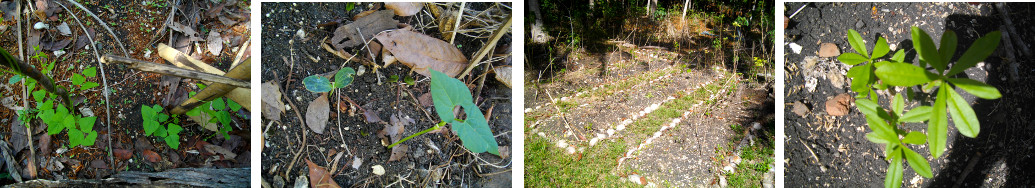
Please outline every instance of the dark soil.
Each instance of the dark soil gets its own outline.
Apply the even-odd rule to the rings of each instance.
[[[847,79],[841,71],[847,70],[834,58],[819,58],[815,67],[832,67],[828,69],[807,68],[804,59],[808,56],[816,56],[820,43],[835,43],[843,54],[853,51],[845,38],[848,29],[856,29],[871,48],[878,35],[888,38],[888,43],[907,50],[907,61],[915,61],[909,29],[913,26],[920,27],[937,40],[945,30],[954,30],[959,36],[958,58],[979,37],[1002,26],[1002,15],[989,3],[970,4],[966,3],[787,3],[785,15],[789,16],[800,7],[807,5],[791,21],[786,30],[786,40],[803,46],[802,54],[796,54],[785,44],[786,80],[785,141],[785,182],[790,187],[814,186],[835,187],[882,187],[888,163],[884,158],[884,145],[867,141],[864,136],[868,131],[864,116],[852,107],[848,116],[834,117],[826,114],[824,104],[829,98],[842,93],[850,93]],[[955,127],[950,125],[947,150],[941,158],[931,160],[929,148],[912,146],[913,150],[928,158],[934,173],[934,178],[921,178],[910,167],[905,169],[903,184],[912,187],[1008,187],[1031,186],[1035,161],[1032,156],[1035,151],[1031,146],[1031,139],[1035,132],[1030,111],[1034,109],[1029,105],[1033,100],[1031,76],[1034,67],[1022,60],[1031,58],[1020,54],[1016,60],[1005,59],[1004,39],[996,51],[981,66],[968,69],[965,76],[997,87],[1004,96],[996,100],[977,99],[969,94],[963,94],[979,117],[982,128],[977,138],[961,137]],[[1007,8],[1019,33],[1010,33],[1012,40],[1022,40],[1029,45],[1035,32],[1030,14],[1035,6],[1029,3],[1008,3]],[[1018,71],[1020,76],[1015,82],[1008,77],[1009,64],[1021,61]],[[792,112],[794,102],[800,102],[812,111],[801,116]],[[926,124],[906,124],[905,129],[926,131]],[[818,84],[812,92],[804,86],[809,79],[815,79]],[[891,98],[886,94],[881,94],[880,99]],[[828,71],[818,75],[811,71]]]
[[[36,119],[30,123],[33,127],[33,144],[15,152],[22,175],[29,179],[80,179],[103,178],[117,171],[143,171],[148,172],[180,167],[213,167],[218,168],[249,167],[249,119],[247,111],[231,112],[234,116],[229,140],[205,129],[183,116],[178,118],[184,130],[180,134],[181,145],[177,150],[167,146],[163,138],[152,136],[144,136],[140,111],[142,105],[172,104],[165,109],[170,109],[180,102],[169,100],[186,95],[187,91],[200,91],[188,80],[176,81],[174,85],[180,85],[178,92],[171,91],[167,86],[161,86],[162,75],[131,70],[122,65],[104,65],[104,73],[111,91],[109,98],[105,100],[103,83],[98,69],[98,77],[87,79],[103,85],[81,93],[72,93],[73,97],[82,97],[86,100],[79,108],[90,109],[97,118],[94,128],[99,134],[94,146],[68,148],[68,137],[66,132],[48,136],[42,132],[47,127]],[[118,0],[114,1],[78,1],[107,23],[122,42],[129,54],[125,54],[118,47],[114,38],[94,19],[77,7],[64,1],[51,1],[48,6],[62,9],[57,3],[62,3],[72,11],[57,11],[44,22],[50,25],[51,29],[43,31],[41,41],[75,40],[86,33],[70,13],[74,13],[87,29],[94,31],[97,49],[101,55],[110,54],[154,62],[165,63],[157,54],[157,44],[184,38],[180,32],[174,32],[171,40],[169,32],[159,32],[170,15],[171,7],[178,6],[181,11],[175,14],[173,21],[182,23],[204,34],[201,29],[219,31],[224,38],[224,47],[221,54],[214,55],[205,50],[199,52],[190,47],[183,52],[226,71],[238,50],[249,37],[248,21],[249,17],[248,1],[200,2],[183,2],[176,6],[173,1],[152,1],[148,3]],[[58,57],[52,78],[61,86],[69,87],[72,73],[78,73],[86,66],[99,66],[92,49],[76,47],[76,41],[63,49],[67,54]],[[3,25],[8,26],[0,37],[0,45],[15,57],[19,57],[22,50],[18,45],[18,31],[14,19],[5,19]],[[15,128],[25,130],[22,126],[14,123],[18,116],[14,110],[0,107],[0,116],[4,125],[0,130],[4,141],[12,144],[12,132]],[[20,83],[4,84],[0,91],[20,105],[23,98]],[[238,158],[221,159],[201,147],[208,143],[231,150]],[[109,149],[123,149],[132,151],[133,158],[126,160],[117,159],[113,165],[109,159]],[[160,156],[159,161],[153,163],[146,160],[140,151],[153,150]],[[69,36],[61,36],[55,28],[63,22],[67,23],[73,33]],[[35,157],[37,176],[28,178],[29,157]],[[41,21],[38,16],[23,17],[30,20],[22,25],[31,31],[32,24]],[[55,52],[46,50],[47,61],[54,61]],[[230,24],[221,23],[216,17],[225,17],[234,22]],[[197,49],[203,49],[206,43],[201,40]],[[59,164],[64,168],[49,168],[46,166]],[[15,74],[4,74],[2,79],[6,80]],[[39,66],[37,59],[26,62]],[[36,156],[31,156],[29,146],[35,150]],[[46,145],[50,148],[42,152],[40,147]],[[40,137],[47,137],[49,141],[40,142]],[[13,1],[4,1],[4,5],[14,4]],[[203,13],[214,9],[222,11],[212,11],[207,15]],[[30,102],[30,107],[35,107],[35,102]],[[153,53],[145,55],[147,49]],[[112,124],[107,124],[109,117]],[[4,177],[4,182],[11,180]],[[55,152],[68,149],[62,153]]]
[[[344,24],[351,22],[353,15],[370,9],[371,3],[357,3],[354,10],[346,11],[346,3],[262,3],[262,31],[263,55],[262,82],[278,82],[285,99],[292,107],[282,115],[281,121],[263,123],[270,124],[264,131],[265,146],[262,155],[262,180],[276,187],[293,185],[298,177],[308,177],[309,172],[305,161],[309,160],[329,170],[336,166],[341,170],[332,175],[335,182],[345,187],[379,187],[392,185],[413,186],[439,186],[510,187],[511,157],[502,158],[488,153],[472,154],[463,149],[461,141],[451,134],[425,134],[403,142],[409,145],[409,152],[402,160],[389,162],[390,150],[382,144],[376,133],[382,130],[391,116],[396,115],[412,118],[417,122],[407,127],[402,135],[410,135],[431,127],[439,121],[432,106],[422,106],[416,98],[429,92],[429,81],[427,77],[411,72],[409,68],[397,63],[373,73],[370,66],[353,61],[345,65],[365,72],[340,92],[342,99],[346,97],[386,122],[366,122],[361,112],[333,111],[324,134],[316,134],[310,128],[303,126],[300,117],[304,117],[307,107],[318,95],[305,89],[302,81],[303,77],[335,71],[346,60],[331,54],[320,47],[320,40],[332,37],[335,27],[318,27],[318,25],[339,20]],[[480,93],[474,94],[481,111],[491,114],[489,124],[500,146],[511,146],[511,89],[489,76]],[[428,14],[422,13],[412,17],[394,17],[399,21],[414,26],[415,30],[436,38],[443,38],[436,28],[422,28],[434,19]],[[456,43],[464,54],[470,58],[487,40],[457,35]],[[484,72],[483,68],[477,68],[464,81],[473,89],[479,84],[476,78]],[[483,10],[490,7],[492,3],[467,3],[468,9]],[[387,174],[379,176],[371,172],[374,165],[384,166]],[[332,165],[333,157],[332,152],[346,152],[338,163]],[[401,82],[405,77],[415,78],[417,84],[409,85]],[[499,41],[502,46],[508,46],[512,37],[508,35]],[[295,33],[300,29],[308,33],[306,38],[298,38]],[[388,76],[399,75],[400,82],[388,82]],[[353,159],[363,160],[358,168],[352,168]],[[296,162],[292,163],[301,147],[305,148]],[[349,53],[367,54],[357,48]],[[331,97],[332,107],[339,102]],[[364,55],[355,58],[369,58]]]

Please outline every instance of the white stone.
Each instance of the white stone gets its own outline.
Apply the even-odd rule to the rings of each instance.
[[[33,28],[37,30],[48,29],[49,29],[50,26],[47,24],[42,22],[38,22],[34,24]]]
[[[596,138],[592,138],[590,141],[590,146],[595,146],[595,145],[599,140],[601,138],[597,137],[594,137]]]
[[[384,168],[380,165],[376,165],[372,167],[372,172],[376,175],[384,175],[386,172]]]
[[[795,54],[800,54],[801,51],[803,47],[795,43],[788,43],[789,46]]]
[[[362,158],[357,157],[359,156],[354,156],[353,161],[351,167],[357,170],[361,166],[363,162]]]
[[[559,140],[557,144],[557,147],[561,148],[565,148],[569,146],[568,145],[565,140]]]

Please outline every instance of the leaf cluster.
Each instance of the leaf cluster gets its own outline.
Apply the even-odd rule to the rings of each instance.
[[[977,117],[970,105],[956,91],[956,87],[982,99],[997,99],[1002,96],[995,87],[973,79],[953,77],[988,57],[997,48],[1001,35],[999,31],[993,31],[980,38],[949,68],[957,47],[957,35],[952,31],[946,31],[942,36],[939,47],[936,47],[931,37],[921,29],[913,27],[911,31],[915,49],[919,57],[919,66],[905,61],[904,50],[900,49],[888,60],[880,59],[890,51],[887,42],[883,37],[879,37],[871,54],[866,48],[861,36],[855,30],[849,30],[847,37],[852,47],[857,53],[845,53],[837,58],[844,63],[856,66],[849,70],[847,76],[852,78],[851,90],[858,93],[856,106],[866,117],[867,123],[872,132],[866,134],[866,139],[875,143],[886,144],[886,158],[891,161],[885,180],[885,187],[897,187],[901,185],[903,170],[903,159],[920,175],[929,178],[933,176],[928,160],[903,144],[923,145],[926,141],[933,157],[938,158],[943,154],[946,146],[948,123],[948,116],[952,117],[955,127],[965,136],[973,138],[979,134],[980,126]],[[937,89],[933,106],[922,105],[906,111],[905,106],[907,97],[903,97],[902,93],[895,94],[890,103],[890,110],[886,109],[878,104],[879,98],[874,90],[884,90],[894,87],[905,87],[908,93],[913,93],[912,86],[922,86],[924,94]],[[903,123],[922,123],[926,121],[928,125],[927,134],[916,131],[906,131],[897,126]]]

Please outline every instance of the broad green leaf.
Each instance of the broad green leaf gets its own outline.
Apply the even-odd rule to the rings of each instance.
[[[847,72],[847,77],[852,78],[850,87],[852,91],[859,93],[868,93],[869,89],[867,86],[870,80],[870,77],[872,64],[869,64],[861,66],[856,66],[852,68]]]
[[[174,149],[178,149],[179,144],[180,146],[179,137],[180,139],[179,135],[171,134],[170,135],[164,138],[164,139],[169,146]]]
[[[352,83],[354,78],[355,72],[355,70],[349,67],[344,67],[337,72],[335,76],[335,88],[342,88]]]
[[[498,145],[480,109],[473,103],[473,99],[468,88],[460,81],[435,70],[431,70],[432,78],[430,86],[432,97],[436,112],[443,121],[451,123],[453,130],[455,130],[466,148],[473,153],[489,152],[493,154],[499,154]],[[467,119],[460,121],[453,114],[453,108],[457,106],[462,106],[467,115]]]
[[[157,113],[157,121],[160,122],[165,122],[167,121],[169,117],[168,115],[163,113],[159,113],[158,115]]]
[[[877,68],[874,72],[879,79],[885,83],[894,86],[907,86],[905,87],[913,86],[929,82],[938,78],[939,76],[926,71],[922,68],[915,65],[904,63],[890,63]]]
[[[900,147],[895,147],[895,149],[890,152],[890,160],[891,162],[887,170],[884,185],[885,188],[899,188],[902,183],[903,174],[904,170],[902,159],[902,153]]]
[[[90,132],[85,132],[86,136],[82,142],[81,141],[81,145],[86,146],[93,146],[95,143],[97,136],[98,138],[98,133],[95,131],[88,131]]]
[[[882,137],[878,135],[874,132],[870,132],[865,135],[865,138],[870,141],[875,143],[882,144],[886,144],[890,143],[889,141]]]
[[[96,68],[94,67],[89,67],[83,71],[83,75],[85,75],[87,77],[96,77]]]
[[[78,118],[80,119],[78,121],[80,129],[83,131],[92,131],[97,117],[95,116],[91,116],[89,117]]]
[[[22,80],[22,76],[20,75],[16,75],[12,76],[9,80],[9,85],[16,83]]]
[[[221,111],[225,109],[226,109],[226,105],[223,99],[224,98],[218,98],[211,101],[210,102],[212,109],[217,111]]]
[[[180,132],[182,131],[182,127],[178,125],[170,123],[169,125],[168,123],[168,128],[167,132],[171,135],[176,135]]]
[[[69,129],[67,133],[68,133],[70,147],[75,147],[79,145],[82,141],[84,137],[83,133],[81,131],[74,129]]]
[[[33,91],[32,94],[33,97],[37,103],[42,102],[42,101],[46,95],[46,91],[42,90],[37,90],[39,91]]]
[[[920,58],[928,63],[933,67],[940,72],[945,69],[945,64],[944,64],[941,56],[933,42],[933,40],[926,32],[919,28],[914,26],[911,30],[914,47],[919,55]]]
[[[892,109],[896,116],[902,116],[904,109],[905,104],[901,95],[901,93],[896,93],[895,97],[894,95],[891,105],[892,103]]]
[[[867,56],[868,54],[867,49],[863,40],[859,33],[857,31],[850,29],[847,34],[847,38],[850,44],[860,55]],[[869,56],[865,58],[869,59]]]
[[[947,92],[949,97],[948,102],[948,110],[953,119],[954,124],[961,134],[974,139],[980,132],[980,124],[975,113],[967,101],[952,89],[948,89]]]
[[[80,88],[82,90],[88,90],[95,87],[99,86],[99,84],[95,82],[91,82],[87,81],[82,84]]]
[[[1000,31],[993,31],[976,40],[959,59],[946,76],[954,75],[962,72],[966,69],[975,66],[979,62],[987,58],[994,50],[998,48],[1001,37]]]
[[[230,99],[226,100],[227,103],[229,108],[234,112],[240,111],[239,110],[243,107],[240,104],[232,100],[228,100]]]
[[[948,62],[951,61],[957,47],[957,35],[951,30],[946,30],[943,34],[940,42],[939,53],[942,58],[943,64],[947,65]]]
[[[76,85],[83,85],[81,84],[85,81],[85,77],[81,76],[83,75],[73,73],[72,79],[71,79],[73,84]]]
[[[65,127],[61,124],[57,123],[52,123],[52,121],[47,123],[48,125],[48,134],[50,135],[54,135],[60,133],[64,128]],[[54,118],[55,114],[53,110],[50,110],[46,111],[42,111],[39,116],[44,120],[50,120]]]
[[[55,101],[51,100],[48,100],[44,102],[37,107],[40,111],[46,110],[50,110],[52,113],[53,111],[54,106],[53,103]]]
[[[872,59],[876,59],[884,56],[890,51],[889,46],[885,38],[883,37],[879,37],[875,45],[873,50],[873,54],[870,56]]]
[[[951,83],[969,93],[975,96],[985,99],[997,99],[1001,97],[1001,93],[997,89],[996,87],[975,80],[963,78],[948,78],[947,80]]]
[[[897,50],[895,54],[891,57],[891,60],[895,62],[904,62],[905,56],[904,50],[900,50],[902,49],[898,50]]]
[[[869,61],[869,59],[859,54],[853,53],[844,53],[840,55],[837,59],[842,62],[849,65],[855,65],[864,62]]]
[[[923,133],[916,131],[910,131],[905,137],[902,141],[905,143],[910,144],[918,145],[922,144],[926,141],[926,137]]]
[[[168,133],[165,127],[164,127],[159,124],[159,125],[155,126],[157,127],[153,134],[155,136],[160,137],[164,137],[168,136]]]
[[[914,171],[924,177],[928,178],[932,178],[933,174],[930,166],[927,160],[923,157],[914,151],[906,147],[901,147],[904,152],[906,160]]]
[[[327,92],[331,90],[331,84],[328,78],[322,76],[317,74],[318,75],[313,75],[305,78],[303,81],[304,84],[306,89],[312,92],[319,93]]]
[[[931,114],[932,116],[928,124],[928,142],[931,153],[934,158],[938,158],[944,152],[947,139],[947,130],[946,101],[948,97],[947,90],[948,87],[940,87],[938,93],[937,97],[933,106]]]
[[[900,123],[901,122],[908,123],[915,123],[922,122],[928,120],[931,116],[931,114],[930,114],[932,110],[931,106],[920,106],[915,108],[914,108],[907,112],[899,118]]]
[[[349,2],[347,3],[346,4],[346,12],[349,12],[353,10],[355,5],[355,2]]]

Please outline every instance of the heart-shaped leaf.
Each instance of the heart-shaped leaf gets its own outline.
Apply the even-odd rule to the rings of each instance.
[[[452,127],[463,142],[464,146],[473,153],[479,153],[487,151],[493,154],[498,154],[498,146],[483,114],[477,106],[473,103],[473,99],[468,88],[460,81],[436,70],[430,70],[432,77],[430,88],[432,95],[432,99],[435,105],[436,112],[443,121],[451,123]],[[453,108],[457,106],[461,106],[467,114],[467,119],[459,120],[453,114]]]
[[[344,67],[337,72],[335,76],[335,88],[342,88],[352,83],[354,79],[355,71],[355,70],[349,67]]]

